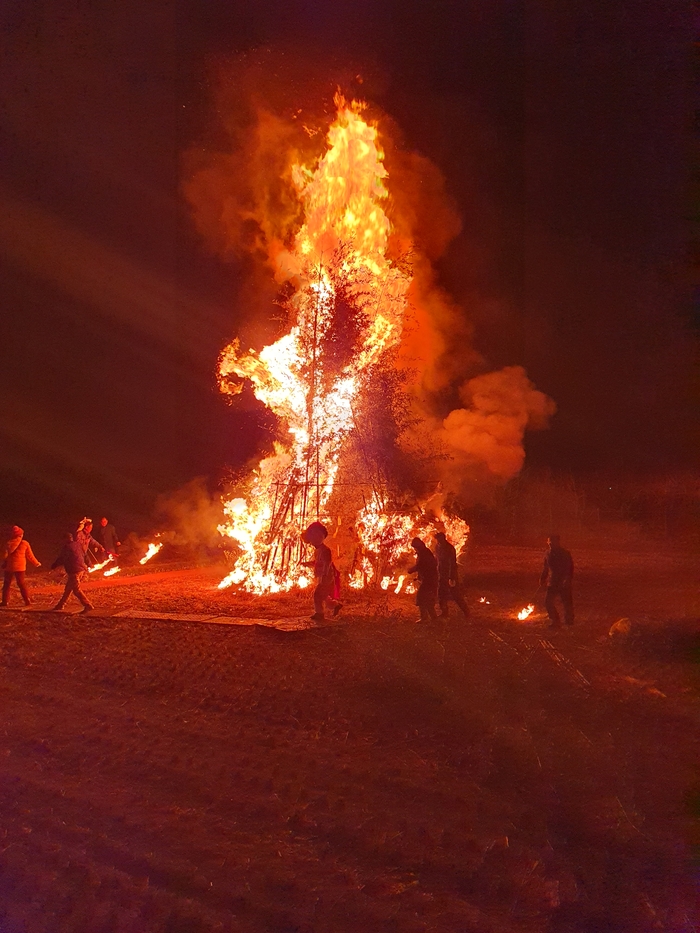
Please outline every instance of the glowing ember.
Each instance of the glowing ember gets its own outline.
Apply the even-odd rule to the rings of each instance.
[[[140,559],[139,563],[142,565],[146,563],[154,557],[161,549],[163,545],[161,541],[157,543],[149,543],[147,551],[143,558]]]
[[[517,617],[520,621],[527,619],[531,615],[535,608],[533,604],[529,604],[529,605],[518,612]]]
[[[105,567],[114,559],[111,554],[107,559],[100,563],[95,564],[89,567],[88,570],[89,573],[92,573],[102,569]]]
[[[291,167],[304,219],[289,252],[280,257],[288,271],[293,269],[296,291],[286,302],[290,324],[289,332],[259,352],[242,352],[236,339],[222,352],[219,369],[221,391],[234,395],[241,392],[244,379],[249,381],[255,395],[278,417],[281,433],[272,454],[260,462],[239,494],[224,503],[225,520],[218,532],[234,541],[239,551],[234,569],[218,586],[222,589],[236,584],[256,593],[285,591],[311,583],[302,564],[310,558],[299,536],[309,521],[320,520],[339,531],[340,521],[332,497],[348,439],[358,435],[358,418],[374,373],[401,339],[411,275],[386,255],[391,225],[381,205],[388,195],[383,183],[387,175],[376,129],[362,117],[364,105],[337,97],[338,116],[328,131],[326,152],[314,167]],[[380,477],[373,490],[362,495],[354,526],[358,547],[347,584],[358,589],[372,582],[401,591],[403,578],[395,579],[391,567],[411,557],[410,540],[415,533],[427,538],[437,529],[415,508],[402,513],[392,508]],[[440,513],[438,523],[461,552],[469,532],[465,522]]]
[[[483,604],[490,605],[490,601],[488,601],[485,597],[481,597],[479,600],[479,602]]]
[[[121,568],[117,566],[118,567],[110,568],[111,569],[105,571],[103,575],[106,577],[108,577],[120,572]]]

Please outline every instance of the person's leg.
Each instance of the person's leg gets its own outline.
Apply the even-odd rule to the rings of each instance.
[[[324,604],[326,596],[326,587],[320,582],[316,587],[313,594],[314,610],[314,615],[311,617],[319,620],[325,618],[324,613]]]
[[[1,605],[5,606],[8,604],[8,600],[11,583],[13,575],[12,572],[5,571],[3,579],[2,598]]]
[[[437,621],[438,618],[436,610],[436,605],[438,598],[437,586],[434,583],[433,586],[427,591],[425,596],[426,600],[426,606],[429,617],[433,621]]]
[[[420,583],[416,595],[416,604],[418,608],[420,616],[418,622],[427,622],[429,618],[429,605],[426,588],[424,583]]]
[[[73,584],[71,579],[74,575],[68,574],[63,593],[58,602],[53,608],[55,610],[61,610],[65,604],[68,598],[73,590]]]
[[[74,594],[86,610],[94,608],[82,589],[80,583],[80,576],[75,574],[75,583],[72,590]]]
[[[559,627],[560,623],[560,617],[555,603],[557,592],[550,587],[548,587],[546,592],[545,605],[550,621],[551,627]]]
[[[562,588],[561,596],[564,612],[564,621],[566,625],[573,625],[574,621],[574,610],[573,605],[572,590],[571,586]]]
[[[469,617],[469,609],[460,591],[459,585],[452,588],[451,593],[452,598],[455,602],[465,617]]]
[[[443,618],[449,617],[449,607],[450,591],[449,584],[441,580],[438,586],[438,600],[440,609],[440,613]]]
[[[26,586],[25,577],[25,571],[15,571],[15,577],[24,602],[27,606],[31,604],[31,600]]]

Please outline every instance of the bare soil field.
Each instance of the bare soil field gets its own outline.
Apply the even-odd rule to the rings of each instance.
[[[696,557],[685,553],[576,551],[576,626],[550,631],[540,608],[523,624],[515,612],[534,599],[542,552],[524,548],[475,547],[469,556],[466,592],[472,615],[419,626],[409,597],[349,593],[339,620],[312,627],[308,597],[249,597],[215,589],[224,568],[181,569],[154,564],[87,584],[97,611],[88,615],[49,612],[61,588],[49,574],[32,574],[34,608],[21,612],[17,601],[0,614],[0,932],[9,933],[487,933],[502,931],[574,933],[690,933],[700,928],[693,845],[697,843],[699,702],[697,672],[700,595]],[[607,634],[621,616],[631,620],[629,633]],[[177,613],[215,621],[185,621],[163,618]]]

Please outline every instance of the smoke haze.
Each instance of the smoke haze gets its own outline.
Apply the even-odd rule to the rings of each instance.
[[[378,123],[380,143],[385,153],[389,198],[385,208],[393,226],[388,251],[393,261],[410,263],[413,279],[408,296],[407,320],[398,354],[398,364],[410,372],[409,389],[415,424],[405,442],[433,446],[450,465],[444,471],[445,488],[458,493],[464,483],[502,484],[517,473],[524,463],[524,432],[546,428],[557,406],[533,386],[522,367],[514,364],[496,372],[484,373],[485,363],[473,345],[473,330],[468,311],[456,303],[439,283],[434,264],[461,230],[462,222],[439,168],[422,155],[402,149],[400,131],[393,121],[369,105],[367,114]],[[249,277],[243,294],[248,322],[243,339],[268,342],[275,337],[275,303],[280,287],[295,288],[298,283],[294,259],[289,249],[302,220],[301,205],[294,182],[294,165],[313,165],[324,151],[327,128],[336,111],[330,105],[327,86],[306,73],[300,80],[290,79],[290,63],[285,61],[286,87],[278,87],[259,58],[219,66],[214,92],[216,125],[212,130],[213,143],[187,153],[185,190],[197,227],[211,249],[223,257],[237,257],[245,262]],[[301,105],[316,91],[316,110],[292,108],[294,87],[302,87]]]

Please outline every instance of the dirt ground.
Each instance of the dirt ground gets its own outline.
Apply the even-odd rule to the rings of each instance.
[[[697,558],[681,553],[577,551],[576,626],[550,632],[540,611],[521,624],[514,613],[532,600],[542,559],[539,550],[481,547],[470,553],[467,594],[472,616],[419,626],[409,598],[350,594],[338,623],[286,632],[251,620],[294,620],[310,612],[306,599],[246,597],[215,589],[223,568],[177,569],[154,565],[89,583],[94,615],[49,613],[60,587],[48,575],[32,574],[34,610],[3,609],[0,620],[0,933],[417,933],[515,931],[634,933],[700,930],[692,855],[697,826],[700,703],[696,667],[700,613]],[[117,616],[117,612],[227,616],[232,625]],[[629,634],[607,634],[621,616],[631,620]]]

